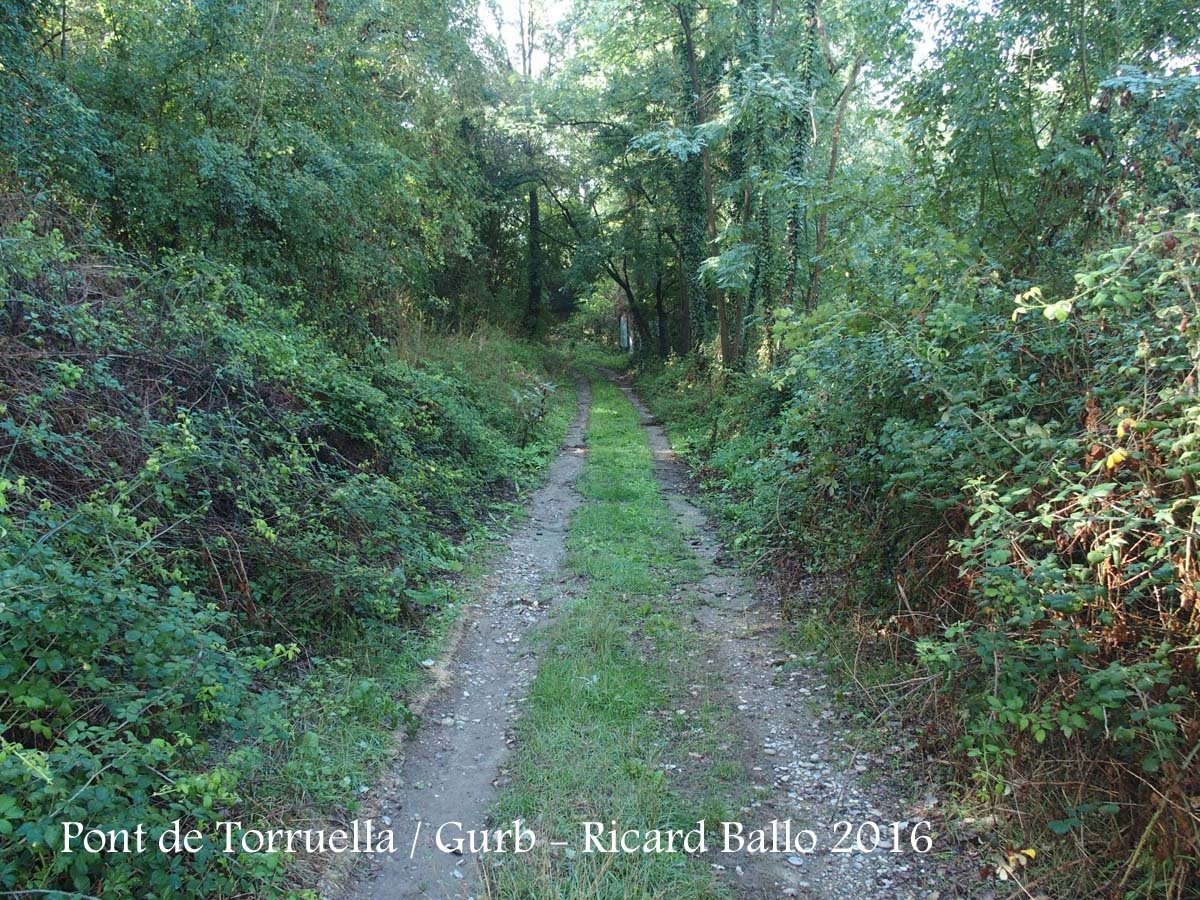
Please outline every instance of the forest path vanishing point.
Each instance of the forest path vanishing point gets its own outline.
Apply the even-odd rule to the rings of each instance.
[[[591,404],[591,391],[585,378],[578,381],[578,409],[558,456],[549,469],[545,482],[531,497],[528,520],[515,532],[482,600],[465,610],[463,632],[437,675],[441,686],[425,706],[422,727],[404,747],[402,761],[379,788],[378,810],[396,833],[396,852],[361,865],[346,896],[355,900],[395,900],[399,898],[466,898],[475,895],[475,876],[468,858],[438,852],[434,842],[435,827],[446,821],[459,821],[467,828],[483,828],[512,740],[512,727],[536,666],[527,636],[533,627],[557,601],[571,593],[560,572],[570,514],[582,501],[574,487],[582,469],[586,449],[582,446]],[[328,884],[322,894],[335,895],[336,887]]]
[[[926,785],[894,776],[897,762],[916,746],[896,734],[868,748],[840,704],[816,653],[789,645],[777,603],[768,590],[742,576],[724,554],[708,516],[688,499],[690,482],[665,433],[624,379],[608,374],[638,415],[653,461],[654,477],[675,529],[694,558],[671,577],[665,597],[689,641],[685,667],[667,666],[677,680],[670,692],[719,709],[714,757],[695,766],[722,765],[728,813],[749,828],[787,820],[820,836],[815,853],[710,854],[700,864],[713,872],[717,896],[830,900],[955,898],[974,895],[961,887],[963,862],[941,845],[938,798]],[[379,807],[397,833],[395,854],[361,864],[346,900],[425,898],[468,900],[489,896],[474,859],[438,852],[432,841],[437,824],[456,820],[469,829],[487,826],[493,805],[510,781],[515,733],[538,668],[533,633],[561,603],[586,594],[587,587],[565,562],[571,516],[587,500],[575,489],[590,451],[581,448],[593,395],[581,382],[578,414],[545,484],[532,498],[529,520],[514,537],[484,601],[468,612],[465,632],[446,668],[444,685],[427,706],[422,729],[408,745],[401,764],[381,790]],[[874,852],[830,852],[834,846],[851,844],[834,825],[877,822],[882,836]],[[916,854],[908,844],[913,824],[933,819],[934,853]],[[690,791],[687,758],[664,766],[673,791]],[[548,896],[588,896],[547,876],[540,889]],[[676,899],[670,888],[645,893],[645,885],[629,884],[625,895]],[[893,853],[888,827],[895,822],[903,824],[903,847]],[[621,823],[639,829],[662,825],[654,821]],[[423,825],[411,859],[411,844],[417,821]],[[646,540],[646,535],[628,534],[628,541]]]

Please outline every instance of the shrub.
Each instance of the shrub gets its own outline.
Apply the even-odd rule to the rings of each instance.
[[[460,540],[493,498],[534,471],[546,453],[544,415],[530,413],[512,393],[550,385],[537,353],[509,342],[474,363],[489,375],[475,384],[448,348],[441,359],[404,361],[381,348],[362,363],[339,354],[290,312],[267,303],[229,267],[178,255],[156,269],[95,249],[85,255],[47,225],[29,217],[0,238],[0,280],[7,326],[0,361],[0,617],[0,768],[3,889],[73,890],[95,896],[229,896],[256,889],[284,890],[282,863],[274,856],[140,853],[109,867],[101,854],[61,853],[63,820],[114,829],[146,824],[151,842],[176,819],[204,831],[247,810],[240,782],[259,765],[259,746],[292,739],[287,682],[342,630],[368,621],[418,627],[434,596],[425,587],[458,564]],[[347,715],[366,716],[395,728],[404,710],[369,680],[347,696]]]
[[[1128,853],[1101,876],[1162,891],[1195,877],[1200,830],[1195,807],[1200,746],[1200,619],[1196,599],[1197,424],[1195,291],[1200,219],[1172,190],[1117,241],[1082,256],[1072,277],[1043,287],[1000,277],[946,253],[937,264],[918,250],[909,278],[939,284],[922,308],[885,315],[866,306],[782,316],[775,333],[793,356],[759,376],[704,375],[676,363],[642,378],[655,406],[685,432],[681,444],[724,497],[723,508],[736,544],[778,576],[785,593],[805,573],[824,577],[827,595],[900,651],[928,691],[915,697],[932,750],[953,750],[978,798],[1017,808],[1030,820],[1105,852],[1115,837]]]

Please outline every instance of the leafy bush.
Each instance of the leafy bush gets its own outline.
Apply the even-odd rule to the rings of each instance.
[[[6,889],[61,889],[101,896],[226,896],[269,884],[282,891],[280,859],[268,856],[140,854],[112,868],[100,854],[61,854],[63,820],[116,829],[146,823],[152,840],[175,819],[204,830],[247,809],[239,782],[260,764],[260,746],[293,739],[287,681],[337,634],[368,621],[416,628],[430,606],[445,598],[427,586],[460,565],[460,542],[489,502],[535,471],[547,454],[545,406],[531,414],[522,391],[552,388],[538,352],[500,339],[477,339],[476,380],[462,367],[463,349],[447,342],[440,358],[405,361],[380,347],[362,364],[338,354],[293,313],[267,303],[228,266],[176,255],[155,271],[110,253],[70,248],[60,233],[29,216],[0,238],[0,274],[6,334],[0,365],[0,706],[3,719],[0,884]],[[390,691],[362,678],[347,696],[347,714],[394,728],[405,716]]]
[[[1200,621],[1196,549],[1199,402],[1196,393],[1200,174],[1195,137],[1180,126],[1197,120],[1195,78],[1157,79],[1126,72],[1105,83],[1115,114],[1105,135],[1131,184],[1104,182],[1104,239],[1070,258],[1060,254],[1035,280],[1003,269],[942,228],[930,228],[923,244],[895,252],[891,305],[839,300],[807,313],[784,310],[774,325],[783,361],[766,374],[745,376],[670,365],[642,379],[657,408],[685,434],[682,443],[718,490],[736,543],[778,575],[786,598],[803,571],[823,577],[839,607],[852,610],[906,658],[928,690],[918,700],[927,738],[941,752],[953,749],[978,798],[1013,809],[1113,861],[1100,875],[1116,887],[1169,896],[1198,875],[1200,824],[1193,799],[1200,793]],[[1111,853],[1114,839],[1127,849],[1124,860]]]

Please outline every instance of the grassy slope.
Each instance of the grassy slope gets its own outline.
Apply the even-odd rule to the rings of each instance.
[[[463,570],[429,588],[445,598],[415,629],[405,624],[362,620],[324,644],[317,664],[291,691],[294,698],[288,709],[294,740],[279,743],[247,777],[246,790],[261,820],[286,823],[290,827],[352,817],[359,798],[381,775],[399,747],[397,728],[415,725],[404,706],[398,718],[391,701],[403,703],[426,687],[429,671],[421,662],[441,655],[464,603],[483,590],[493,562],[504,550],[503,536],[527,514],[521,498],[509,501],[495,499],[461,543]],[[548,461],[559,445],[575,412],[575,393],[562,379],[536,446],[531,448]],[[476,343],[469,348],[454,341],[436,340],[423,349],[470,371],[487,370],[504,351],[503,342]],[[522,492],[535,486],[541,472],[526,472]],[[307,872],[299,875],[305,882],[312,879]]]
[[[281,895],[294,878],[268,856],[132,854],[113,860],[96,853],[61,853],[63,820],[114,829],[146,824],[150,842],[174,819],[209,832],[221,819],[273,825],[315,823],[348,811],[390,752],[424,658],[435,655],[469,577],[485,563],[479,553],[503,528],[516,488],[531,483],[556,449],[574,408],[570,390],[546,391],[549,379],[569,382],[545,350],[495,336],[431,341],[405,359],[379,352],[369,360],[348,358],[288,312],[264,301],[231,270],[192,259],[167,272],[117,254],[81,256],[55,230],[15,229],[0,242],[0,285],[9,301],[0,374],[0,890],[76,891],[96,897]]]

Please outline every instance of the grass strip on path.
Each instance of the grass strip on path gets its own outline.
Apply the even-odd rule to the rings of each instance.
[[[702,575],[657,488],[651,454],[635,410],[614,385],[595,383],[586,468],[579,484],[586,503],[573,515],[568,536],[568,570],[587,581],[582,597],[563,608],[543,635],[539,668],[518,733],[511,783],[499,800],[494,819],[500,827],[522,818],[539,836],[538,852],[484,859],[487,894],[494,898],[713,898],[729,896],[706,861],[678,853],[584,853],[583,821],[615,822],[618,829],[692,829],[704,818],[712,829],[728,813],[721,798],[737,793],[732,781],[743,776],[739,767],[721,759],[722,709],[694,688],[691,662],[703,649],[703,638],[685,629],[668,605],[672,583],[696,581]],[[567,841],[567,848],[549,848],[549,841]]]

